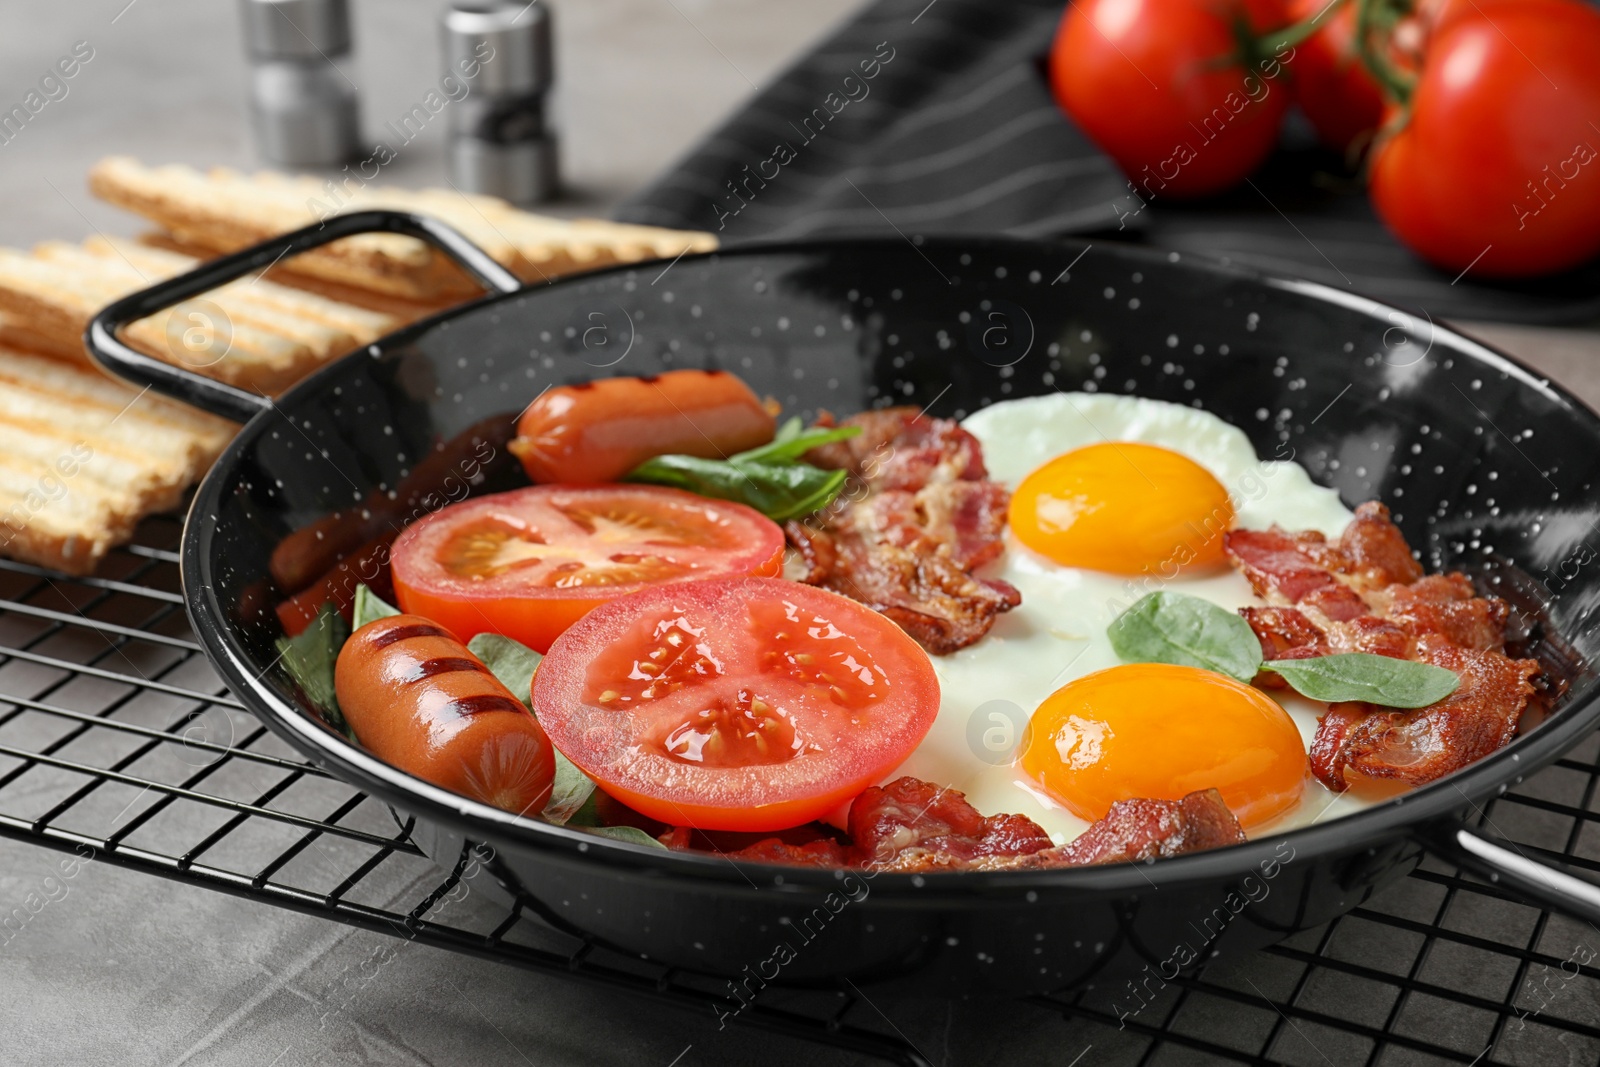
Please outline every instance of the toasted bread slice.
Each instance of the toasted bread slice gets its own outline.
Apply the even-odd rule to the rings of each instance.
[[[127,341],[151,355],[228,383],[264,393],[278,393],[321,362],[323,357],[302,342],[244,321],[236,321],[218,301],[205,297],[179,304],[157,316],[132,323],[125,330]],[[97,310],[156,279],[125,274],[106,261],[88,256],[106,269],[84,269],[82,264],[67,265],[0,248],[0,308],[22,318],[42,332],[58,334],[69,330],[81,333]]]
[[[86,359],[81,332],[75,333],[68,328],[58,332],[49,330],[16,315],[0,310],[0,347],[49,356],[58,359],[81,362]]]
[[[241,318],[273,329],[285,325],[304,332],[304,339],[333,355],[377,339],[400,325],[393,316],[257,278],[245,278],[218,289],[241,307]],[[121,261],[133,270],[149,276],[168,278],[192,269],[201,261],[193,257],[153,248],[137,242],[97,236],[84,242],[82,251],[112,262]],[[322,336],[303,327],[320,325],[330,332]],[[37,247],[34,254],[51,259],[45,250],[55,245]]]
[[[240,282],[214,290],[203,298],[218,305],[234,326],[243,323],[303,346],[305,354],[296,351],[294,357],[320,363],[334,355],[348,352],[358,344],[354,335],[347,330],[310,317],[304,313],[287,312],[265,294],[259,295],[246,283]],[[130,292],[181,271],[141,268],[131,259],[114,251],[109,255],[98,255],[85,248],[63,242],[48,242],[35,247],[34,257],[45,262],[59,264],[70,269],[81,279],[89,278],[106,283],[108,287],[123,286]]]
[[[263,393],[276,394],[324,363],[388,333],[400,324],[395,317],[259,279],[242,279],[198,299],[128,326],[124,333],[130,344],[152,355],[225,382]],[[0,333],[16,344],[52,354],[82,354],[78,339],[98,309],[128,293],[193,267],[197,260],[134,243],[96,237],[83,247],[57,241],[40,244],[31,255],[0,248],[0,306],[11,328]]]
[[[714,235],[592,220],[569,220],[530,214],[496,198],[437,189],[415,191],[374,187],[351,175],[340,183],[271,173],[246,175],[220,168],[204,173],[185,166],[147,167],[124,156],[104,159],[90,171],[90,188],[101,198],[152,219],[185,243],[219,252],[230,251],[338,214],[372,208],[388,208],[428,214],[453,225],[523,280],[541,281],[582,270],[717,248]],[[336,283],[427,302],[461,299],[476,289],[450,261],[421,242],[393,234],[370,234],[347,238],[286,262],[286,269]]]
[[[395,329],[447,309],[458,301],[445,300],[428,302],[391,295],[290,271],[281,263],[270,268],[261,276],[283,287],[311,293],[336,302],[377,312],[389,317]],[[140,235],[137,240],[141,246],[178,253],[197,260],[210,258],[217,254],[215,250],[197,242],[180,238],[177,234],[164,230],[152,230]]]
[[[57,360],[0,349],[0,554],[72,574],[90,573],[111,547],[128,537],[143,516],[178,505],[185,490],[208,469],[237,428],[228,423],[115,381],[94,370]]]

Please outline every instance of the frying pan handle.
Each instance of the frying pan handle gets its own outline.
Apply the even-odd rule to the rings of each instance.
[[[84,340],[89,353],[105,370],[132,383],[241,423],[272,407],[272,398],[227,384],[137,351],[118,338],[119,331],[126,325],[272,265],[283,259],[349,236],[372,232],[391,232],[421,239],[444,253],[487,289],[508,294],[523,287],[519,279],[455,229],[424,216],[399,211],[373,210],[342,215],[199,265],[188,273],[164,281],[123,298],[100,311],[88,326]]]
[[[1420,832],[1421,843],[1433,854],[1536,903],[1592,924],[1600,924],[1600,886],[1523,855],[1518,851],[1459,822],[1446,822]]]

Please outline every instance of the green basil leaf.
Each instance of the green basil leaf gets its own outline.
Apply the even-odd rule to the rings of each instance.
[[[860,427],[818,427],[804,430],[798,417],[786,421],[769,444],[719,460],[672,454],[652,458],[630,472],[624,480],[679,488],[704,496],[747,504],[778,523],[806,517],[832,503],[848,479],[848,472],[818,468],[800,461],[802,456],[816,447],[858,436]]]
[[[802,463],[774,464],[749,464],[741,462],[734,465],[748,477],[747,488],[754,486],[754,494],[759,502],[751,504],[778,523],[807,517],[832,503],[847,482],[850,473],[842,470],[825,470]]]
[[[531,708],[531,681],[543,657],[539,653],[504,635],[484,633],[475,636],[468,644],[468,649],[480,658],[500,682]],[[553,749],[555,772],[551,795],[540,817],[556,825],[569,825],[581,810],[592,810],[595,783],[558,751]],[[598,820],[594,817],[588,825],[594,825]]]
[[[596,787],[595,783],[558,751],[553,750],[555,758],[555,775],[552,793],[541,815],[545,821],[558,825],[569,825],[577,814],[591,804]]]
[[[584,827],[586,832],[618,841],[666,850],[666,846],[647,833],[635,827],[627,826],[609,826],[605,827]]]
[[[352,609],[352,630],[358,630],[372,621],[401,614],[399,610],[386,602],[372,592],[370,588],[363,584],[357,586]]]
[[[803,420],[798,416],[792,416],[777,428],[772,444],[787,442],[799,437],[805,430]]]
[[[604,821],[601,817],[598,808],[599,789],[591,790],[582,804],[568,818],[564,824],[570,827],[599,827],[604,825]]]
[[[1365,653],[1344,653],[1311,658],[1268,661],[1263,667],[1283,677],[1296,691],[1309,698],[1325,702],[1362,701],[1393,708],[1417,708],[1435,704],[1458,689],[1461,679],[1453,672],[1434,665]]]
[[[308,703],[336,730],[354,738],[338,706],[335,688],[335,670],[338,654],[352,631],[332,603],[325,603],[314,622],[295,638],[281,637],[275,643],[280,655],[280,660]]]
[[[1247,622],[1240,615],[1200,598],[1177,593],[1157,592],[1146,595],[1119,616],[1107,630],[1114,651],[1126,662],[1157,662],[1197,667],[1226,675],[1248,684],[1261,666],[1261,645]]]
[[[794,417],[779,430],[773,441],[766,445],[729,457],[729,463],[783,463],[798,462],[804,454],[817,447],[853,438],[861,433],[860,426],[822,427],[802,430],[799,417]]]
[[[531,685],[533,676],[543,658],[541,654],[508,637],[491,633],[479,633],[467,643],[467,649],[480,658],[499,681],[531,709]]]
[[[775,463],[738,460],[710,460],[680,455],[666,455],[652,458],[633,470],[624,480],[679,488],[704,496],[747,504],[779,523],[807,516],[831,503],[849,478],[846,471],[831,471],[796,462]]]

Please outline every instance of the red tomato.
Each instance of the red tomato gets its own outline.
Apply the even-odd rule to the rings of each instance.
[[[1201,196],[1219,192],[1241,181],[1260,164],[1274,146],[1291,95],[1281,76],[1283,56],[1264,56],[1248,72],[1240,59],[1241,43],[1235,36],[1235,21],[1244,20],[1256,32],[1280,27],[1286,20],[1279,0],[1077,0],[1069,4],[1052,47],[1050,73],[1056,100],[1094,142],[1117,162],[1141,198]]]
[[[538,486],[472,499],[442,509],[409,527],[394,544],[392,569],[396,598],[404,611],[434,620],[464,641],[481,632],[501,633],[542,652],[567,628],[598,605],[657,583],[781,572],[785,536],[776,524],[745,505],[708,499],[682,490],[648,486],[607,485],[582,487]]]
[[[1363,64],[1355,36],[1357,10],[1354,2],[1346,2],[1324,15],[1330,0],[1290,0],[1290,12],[1296,23],[1323,14],[1320,30],[1295,47],[1295,54],[1287,64],[1292,73],[1296,99],[1326,148],[1343,153],[1378,129],[1384,115],[1386,100],[1380,87]]]
[[[702,829],[765,831],[797,826],[826,814],[892,772],[922,740],[937,715],[940,686],[925,652],[889,619],[843,596],[797,583],[761,577],[655,586],[599,607],[557,640],[536,674],[532,693],[536,713],[555,747],[615,798],[661,823]]]
[[[1496,9],[1503,7],[1528,8],[1552,3],[1562,6],[1570,6],[1578,2],[1581,7],[1582,0],[1423,0],[1417,5],[1418,11],[1430,37],[1437,38],[1459,22],[1476,20],[1493,16]]]
[[[1600,253],[1600,45],[1600,11],[1565,0],[1526,0],[1518,3],[1495,3],[1475,18],[1465,12],[1450,13],[1431,36],[1405,125],[1378,147],[1371,168],[1370,193],[1377,212],[1400,239],[1416,253],[1447,270],[1502,277],[1530,276],[1574,267]]]

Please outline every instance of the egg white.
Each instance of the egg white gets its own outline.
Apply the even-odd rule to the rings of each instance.
[[[1041,792],[1012,762],[1027,719],[1046,697],[1075,678],[1119,664],[1105,632],[1116,616],[1146,593],[1161,589],[1202,597],[1230,609],[1259,603],[1244,577],[1227,568],[1195,578],[1128,577],[1062,566],[1020,545],[1007,530],[1004,557],[981,573],[1016,585],[1023,597],[1020,607],[999,617],[989,635],[952,655],[931,657],[941,685],[941,708],[929,734],[898,771],[962,790],[980,811],[1021,813],[1037,821],[1059,844],[1073,839],[1088,825]],[[981,442],[990,476],[1013,490],[1027,474],[1055,457],[1082,446],[1106,440],[1142,442],[1173,449],[1205,467],[1229,490],[1240,527],[1314,529],[1336,537],[1353,517],[1334,491],[1315,485],[1285,447],[1282,457],[1261,461],[1243,431],[1200,409],[1131,396],[1061,393],[997,403],[974,414],[962,424]],[[1366,806],[1360,798],[1333,793],[1309,777],[1301,804],[1270,824],[1274,831],[1329,818]],[[1324,706],[1280,690],[1270,694],[1286,708],[1309,746]]]

